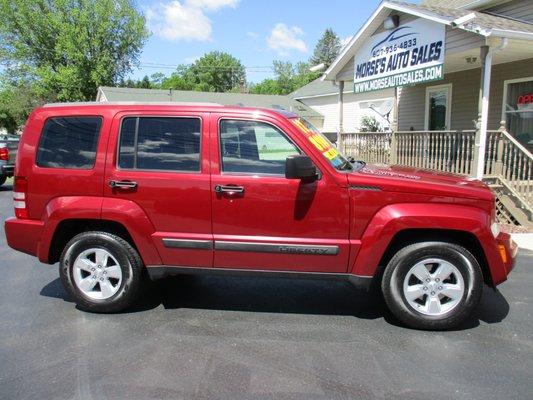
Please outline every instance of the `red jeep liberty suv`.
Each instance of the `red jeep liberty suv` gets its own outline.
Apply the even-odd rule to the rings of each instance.
[[[360,287],[379,286],[392,313],[407,326],[426,329],[448,329],[462,322],[478,304],[484,283],[493,287],[505,281],[514,264],[516,246],[507,234],[499,232],[495,219],[495,197],[483,182],[454,175],[401,167],[373,166],[344,158],[319,131],[294,114],[283,111],[203,104],[80,103],[47,105],[32,112],[22,136],[15,169],[14,192],[15,217],[5,221],[6,237],[11,248],[37,256],[42,263],[58,263],[63,285],[81,309],[97,312],[117,312],[129,306],[139,293],[145,275],[154,279],[174,274],[239,273],[345,279]]]

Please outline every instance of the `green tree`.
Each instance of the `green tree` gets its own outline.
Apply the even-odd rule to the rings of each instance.
[[[7,66],[6,75],[32,75],[36,82],[35,90],[42,97],[53,100],[66,101],[85,100],[94,99],[98,85],[114,85],[137,63],[139,54],[148,34],[145,25],[145,19],[135,8],[132,0],[0,0],[0,57]]]
[[[180,65],[174,73],[169,77],[163,80],[161,85],[163,89],[191,90],[213,92],[229,92],[246,84],[246,77],[245,68],[239,60],[227,53],[215,51],[206,54],[189,66],[187,65]]]
[[[42,104],[46,101],[39,97],[34,91],[32,85],[28,84],[21,84],[16,86],[2,86],[0,89],[0,128],[5,128],[10,133],[14,133],[23,125],[32,109]]]
[[[258,94],[269,94],[286,95],[314,80],[319,77],[320,73],[309,71],[309,64],[304,62],[299,62],[295,64],[290,62],[274,61],[273,66],[275,77],[274,79],[270,78],[266,79],[259,83],[250,87],[250,92]]]
[[[314,51],[313,55],[310,60],[310,64],[313,66],[323,63],[326,69],[330,66],[337,57],[341,49],[341,44],[340,40],[338,36],[333,30],[328,28],[323,34],[316,45]]]
[[[383,128],[376,118],[373,116],[363,116],[360,121],[360,128],[361,132],[384,132]]]

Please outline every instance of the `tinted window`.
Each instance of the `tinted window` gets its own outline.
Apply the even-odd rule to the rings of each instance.
[[[47,119],[41,137],[38,150],[36,164],[41,167],[90,169],[94,166],[96,155],[96,151],[102,119],[99,117],[59,117]]]
[[[149,117],[141,117],[139,118],[125,118],[122,123],[118,167],[123,168],[134,168],[148,170],[200,171],[200,131],[201,124],[199,118]]]
[[[220,141],[222,160],[222,172],[260,173],[284,175],[285,171],[285,161],[288,156],[300,153],[297,147],[279,130],[270,124],[255,121],[221,120],[220,125]]]

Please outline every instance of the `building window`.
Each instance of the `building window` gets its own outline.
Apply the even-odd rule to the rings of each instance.
[[[519,142],[528,147],[529,151],[533,150],[533,77],[518,79],[505,81],[504,86],[504,96],[503,113],[502,117],[506,122],[507,129]]]
[[[444,84],[446,85],[431,86],[426,88],[425,120],[425,130],[433,131],[440,130],[450,130],[451,112],[451,102],[452,84]]]
[[[118,164],[119,168],[128,169],[195,172],[200,171],[200,151],[201,121],[197,118],[165,117],[129,117],[123,119],[120,138]]]

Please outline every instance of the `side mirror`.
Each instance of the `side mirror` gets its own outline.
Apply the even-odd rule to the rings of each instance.
[[[294,155],[286,158],[285,169],[285,178],[290,179],[315,180],[317,177],[317,171],[316,167],[312,161],[308,156],[302,155]]]

